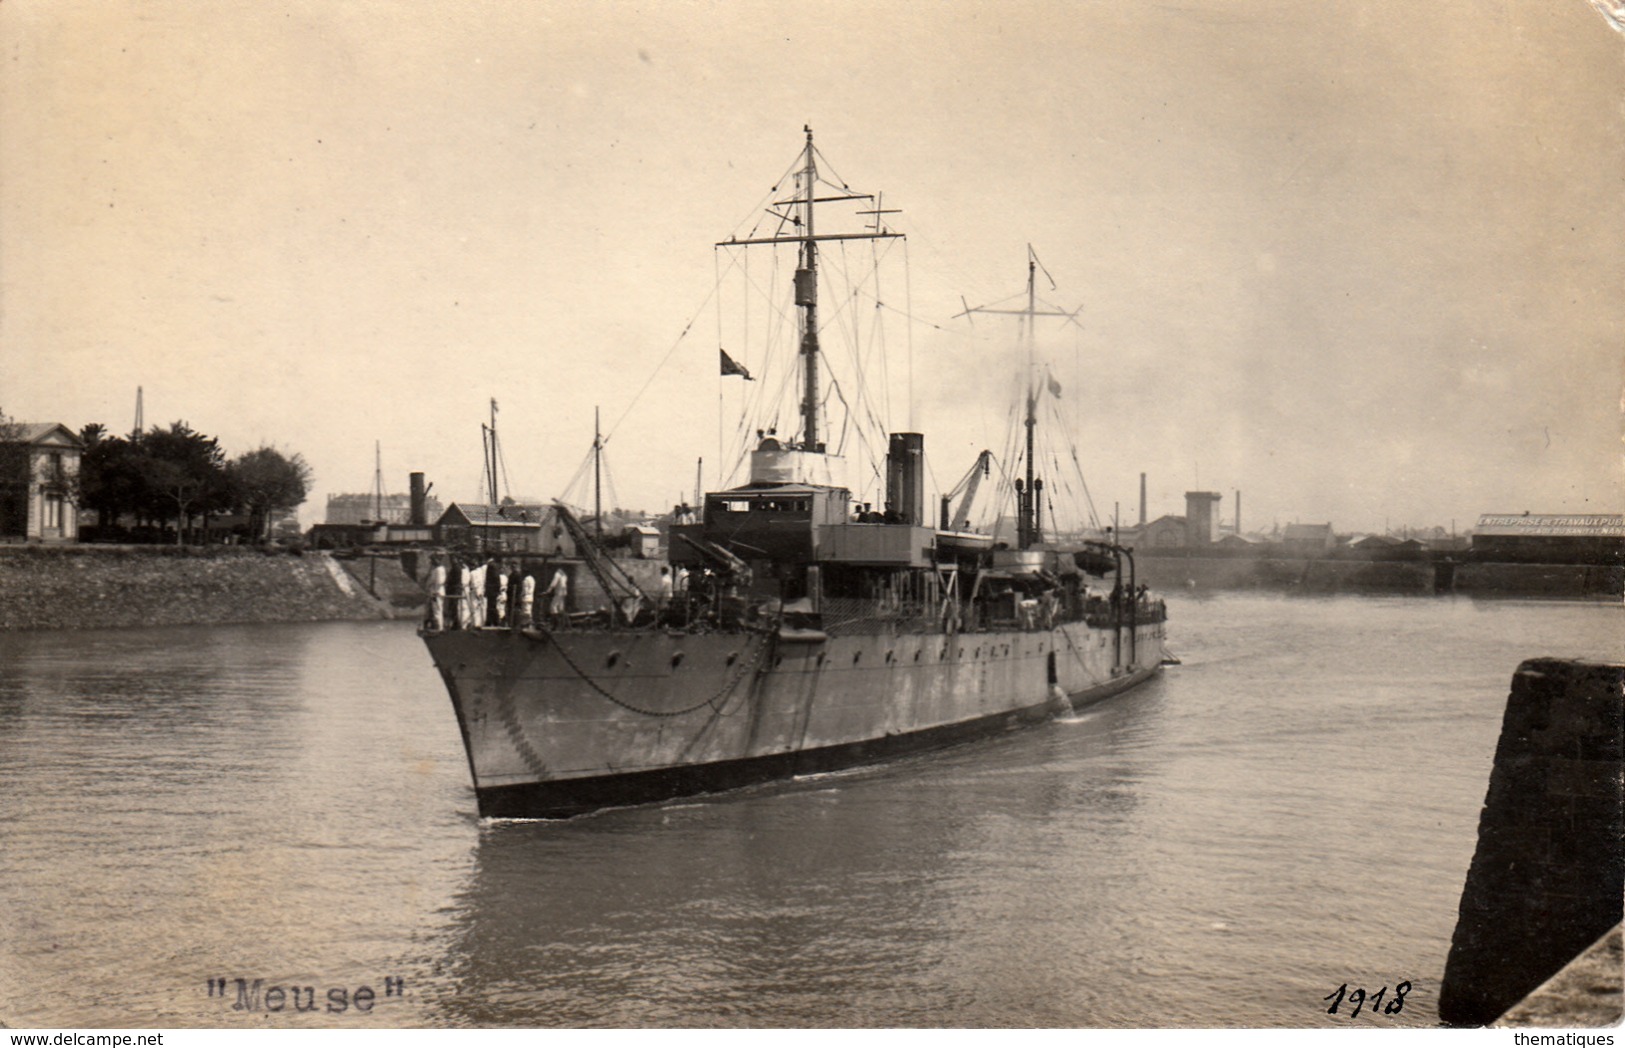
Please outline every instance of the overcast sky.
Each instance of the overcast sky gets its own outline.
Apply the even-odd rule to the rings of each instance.
[[[513,493],[557,496],[583,461],[601,405],[619,502],[659,512],[690,489],[698,455],[715,487],[718,404],[715,242],[743,228],[813,126],[820,150],[854,188],[882,192],[907,243],[906,332],[889,342],[894,429],[909,425],[906,353],[913,361],[913,413],[940,482],[951,485],[982,447],[1001,448],[1018,356],[987,321],[970,338],[955,312],[1021,291],[1030,242],[1058,286],[1044,295],[1080,318],[1043,335],[1097,506],[1132,516],[1147,472],[1152,515],[1182,511],[1185,490],[1242,491],[1245,527],[1327,519],[1343,531],[1474,521],[1479,513],[1620,511],[1625,264],[1625,39],[1585,0],[1395,2],[1050,0],[1021,3],[217,3],[13,0],[0,6],[0,408],[17,419],[130,429],[139,385],[149,426],[184,419],[236,454],[267,443],[305,455],[317,477],[305,520],[319,519],[328,492],[372,490],[376,441],[391,491],[422,469],[445,500],[475,498],[481,472],[480,426],[495,396]]]

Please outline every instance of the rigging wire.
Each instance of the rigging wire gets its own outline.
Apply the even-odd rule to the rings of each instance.
[[[607,443],[625,420],[652,383],[690,332],[702,313],[717,294],[720,287],[719,282],[713,284],[713,288],[685,324],[681,331],[616,420],[603,435],[601,439],[603,443]]]
[[[717,294],[716,324],[719,355],[719,365],[717,383],[717,464],[719,468],[723,460],[723,403],[725,391],[724,377],[721,373],[720,362],[720,354],[725,352],[723,330],[723,312],[721,306],[721,295]],[[714,289],[720,290],[722,281],[721,252],[713,247]]]
[[[891,411],[890,364],[881,312],[901,313],[911,324],[926,322],[883,301],[879,268],[894,246],[872,245],[867,271],[858,272],[844,242],[837,250],[820,253],[830,263],[820,268],[821,282],[846,283],[845,293],[829,295],[830,310],[819,315],[820,360],[827,365],[828,384],[821,394],[820,407],[827,413],[835,397],[844,411],[834,452],[838,457],[854,437],[871,472],[879,473],[870,432],[886,432]],[[777,432],[781,415],[800,398],[800,366],[778,368],[771,363],[781,357],[799,362],[799,353],[770,352],[759,358],[749,350],[761,335],[769,346],[780,346],[793,328],[799,345],[801,318],[765,291],[751,270],[749,253],[726,268],[714,264],[715,299],[719,313],[717,323],[719,348],[724,349],[723,288],[738,273],[743,277],[739,348],[730,355],[746,366],[758,363],[754,384],[743,390],[743,410],[729,440],[718,417],[719,464],[732,461],[736,473],[752,448],[752,430],[764,428]],[[823,185],[854,201],[875,197],[853,191],[815,146],[810,179],[803,154],[796,156],[751,213],[755,216],[744,239],[762,239],[763,230],[775,230],[770,236],[794,236],[786,230],[803,224],[792,202],[814,199]],[[852,397],[836,377],[844,370],[834,366],[834,356],[850,357],[856,382]],[[770,286],[778,286],[787,244],[775,245]],[[754,323],[752,299],[759,294],[768,304],[764,323]],[[874,308],[868,330],[858,307],[871,301]],[[729,240],[716,246],[732,247],[747,223],[741,220]],[[869,374],[879,366],[881,389],[877,395]],[[795,242],[798,269],[809,245]],[[790,201],[776,198],[788,183],[792,186]],[[885,227],[877,211],[873,228],[880,233]],[[845,352],[832,352],[842,343]]]
[[[915,407],[914,376],[914,338],[913,323],[908,323],[905,327],[905,332],[907,363],[907,408],[906,421],[910,431],[915,431],[914,411]],[[910,257],[906,238],[903,245],[906,317],[912,315],[913,310],[912,295],[912,274]],[[877,310],[884,307],[877,294]]]
[[[866,459],[877,457],[868,433],[875,430],[885,432],[884,407],[878,404],[865,379],[877,354],[885,367],[883,326],[875,319],[880,335],[866,338],[856,304],[868,302],[880,308],[886,305],[868,291],[868,284],[891,249],[871,260],[871,265],[854,274],[850,253],[843,250],[831,253],[830,264],[822,272],[853,289],[851,294],[832,295],[830,301],[833,308],[821,318],[819,333],[821,337],[820,358],[828,365],[834,365],[831,347],[842,344],[853,361],[853,373],[859,378],[855,399],[849,398],[837,375],[844,369],[829,367],[831,387],[824,390],[821,407],[828,408],[831,396],[837,394],[846,414],[838,428],[837,456],[855,433]],[[761,428],[768,403],[777,405],[766,428],[778,429],[779,416],[796,391],[791,388],[796,369],[777,370],[763,362],[759,380],[734,431],[738,444],[724,444],[722,461],[742,464],[749,449],[753,429]],[[780,343],[793,320],[774,295],[749,273],[748,262],[738,269],[745,275],[746,301],[757,294],[770,303],[769,314],[773,321],[766,331],[768,344]],[[775,273],[782,263],[782,252],[775,252]],[[747,345],[756,343],[755,336],[742,335]],[[756,359],[741,349],[742,362]],[[769,363],[782,354],[770,353],[765,358]],[[771,287],[779,283],[776,279],[765,282]]]
[[[1080,525],[1098,530],[1100,525],[1079,457],[1076,442],[1069,437],[1064,443],[1071,469],[1066,469],[1067,463],[1063,463],[1052,444],[1051,455],[1055,478],[1063,483],[1067,492],[1073,496],[1072,511]],[[1065,424],[1057,398],[1049,406],[1049,415],[1057,432],[1066,433]],[[1082,500],[1072,491],[1071,482],[1075,477],[1082,494]]]
[[[749,252],[732,253],[728,266],[724,267],[714,253],[713,286],[620,413],[600,437],[600,453],[614,439],[620,428],[689,335],[703,311],[715,301],[717,308],[717,337],[719,350],[726,349],[722,313],[722,291],[730,276],[737,272],[743,275],[746,293],[742,296],[741,320],[741,339],[738,353],[731,355],[748,367],[751,357],[747,348],[752,345],[751,289],[757,290],[770,305],[765,330],[770,346],[794,321],[774,297],[764,293],[750,274]],[[834,182],[829,177],[839,178],[822,153],[815,146],[814,153],[821,164],[811,185],[802,185],[802,157],[798,154],[757,202],[735,226],[729,241],[718,243],[717,248],[733,246],[730,241],[756,238],[771,218],[778,236],[790,225],[799,226],[798,220],[769,206],[788,180],[794,181],[795,193],[804,190],[808,199],[816,195],[816,185],[822,183],[857,198],[867,194],[855,194],[844,181]],[[769,353],[759,361],[756,382],[745,391],[745,410],[735,434],[740,444],[733,471],[743,462],[749,439],[750,417],[761,417],[766,402],[771,400],[775,405],[768,427],[776,431],[790,383],[795,376],[795,367],[787,368],[781,372],[771,364],[777,355]],[[865,418],[884,432],[885,424],[876,419],[871,399],[860,385],[859,408],[856,414],[841,393],[841,401],[847,411],[848,423],[855,417]],[[854,359],[860,363],[860,377],[862,373],[861,330],[854,308],[854,335],[851,343]],[[832,327],[850,303],[843,298],[834,312],[823,319],[819,334],[836,328]],[[879,294],[878,268],[882,255],[877,254],[874,260],[876,288],[874,299],[877,310],[899,311],[882,300]],[[722,420],[719,414],[718,427],[719,465],[727,459]],[[578,485],[590,461],[578,469],[566,491]],[[775,250],[772,275],[775,279],[781,270],[782,254]],[[504,460],[498,466],[505,487],[508,482]],[[868,448],[862,426],[856,426],[856,431],[863,446]],[[855,302],[866,279],[858,284],[851,298]],[[741,238],[740,231],[753,214],[749,229]],[[902,311],[911,322],[929,323]],[[845,244],[840,252],[845,269]],[[886,367],[884,349],[882,344],[882,368]],[[877,216],[876,225],[880,228],[881,219]],[[779,382],[770,382],[769,378],[778,378]],[[719,410],[722,395],[719,388]],[[889,402],[889,381],[886,393]],[[830,395],[825,392],[825,404]],[[886,254],[892,249],[888,243]],[[827,362],[828,356],[820,351]],[[838,329],[844,330],[844,322]]]
[[[690,332],[695,322],[720,291],[726,273],[714,278],[712,290],[700,304],[666,352],[625,408],[601,438],[601,444],[607,444],[655,379]],[[777,193],[785,178],[795,171],[800,159],[793,161],[769,190],[747,214],[757,214],[757,223],[745,237],[750,238],[760,226],[765,201]],[[719,349],[721,342],[721,316],[719,307],[718,319]],[[734,239],[738,239],[737,232],[744,222],[743,218],[735,227]],[[739,264],[735,258],[731,263],[730,270]],[[779,215],[781,230],[784,220]],[[749,324],[747,312],[745,323]],[[748,338],[742,345],[748,345]]]
[[[565,487],[560,497],[560,501],[580,507],[583,503],[572,498],[578,487],[585,488],[585,478],[593,463],[593,456],[590,449],[569,482]]]
[[[620,502],[614,482],[609,458],[600,439],[599,454],[603,492],[608,496],[607,500],[603,500],[603,514],[607,517],[615,511],[628,509]]]
[[[794,176],[799,183],[800,166],[802,158],[798,151],[797,156],[793,159],[769,189],[746,214],[755,216],[755,222],[743,238],[738,236],[738,231],[746,221],[743,217],[734,227],[734,234],[729,238],[734,240],[755,238],[761,228],[763,214],[772,215],[780,220],[778,229],[782,230],[786,218],[770,210],[766,205],[772,196],[776,195],[787,178]]]
[[[577,509],[586,516],[586,508],[594,502],[591,489],[591,475],[594,464],[594,451],[590,446],[581,463],[560,496],[558,500]],[[620,504],[614,482],[609,457],[604,446],[605,442],[601,437],[597,450],[597,458],[601,476],[602,492],[605,518],[614,511],[627,509]]]

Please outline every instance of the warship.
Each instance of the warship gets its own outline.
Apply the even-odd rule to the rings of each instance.
[[[582,583],[589,573],[605,598],[597,609],[571,608],[560,590],[521,606],[517,580],[501,608],[457,622],[433,614],[420,632],[454,706],[482,818],[564,818],[608,807],[660,801],[863,765],[1047,721],[1144,684],[1166,663],[1164,605],[1135,582],[1132,552],[1101,531],[1091,540],[1061,543],[1046,528],[1044,478],[1036,474],[1034,439],[1042,382],[1027,368],[1021,460],[1012,464],[1014,534],[1006,541],[972,528],[967,510],[992,459],[985,451],[958,487],[928,514],[923,434],[897,431],[885,435],[883,508],[856,500],[824,429],[819,316],[820,254],[833,241],[895,238],[877,201],[869,224],[853,232],[822,231],[815,223],[816,206],[874,199],[820,178],[819,153],[809,128],[790,173],[793,192],[767,209],[778,223],[764,235],[729,238],[718,247],[785,246],[792,251],[799,432],[785,437],[764,428],[748,448],[748,480],[739,486],[704,493],[693,513],[670,526],[661,583],[635,577],[561,504],[556,516],[575,542]],[[1029,249],[1026,323],[1038,314]],[[722,374],[746,372],[723,350]]]

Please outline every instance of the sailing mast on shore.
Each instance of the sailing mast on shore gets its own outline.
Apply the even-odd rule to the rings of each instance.
[[[501,496],[508,495],[508,485],[505,464],[501,454],[497,425],[498,404],[494,397],[490,399],[490,424],[482,423],[482,449],[484,464],[485,495],[487,506],[497,506],[501,504]]]

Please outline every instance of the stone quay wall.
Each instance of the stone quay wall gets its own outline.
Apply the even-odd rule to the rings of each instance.
[[[1456,595],[1491,598],[1506,597],[1617,600],[1625,596],[1625,569],[1611,565],[1541,564],[1412,560],[1371,560],[1348,557],[1303,558],[1187,555],[1160,551],[1139,551],[1135,557],[1138,581],[1160,590],[1259,590],[1321,594]]]
[[[1514,675],[1479,827],[1478,843],[1467,876],[1439,997],[1439,1016],[1450,1025],[1473,1026],[1491,1024],[1619,923],[1625,910],[1625,783],[1625,665],[1536,658],[1522,663]]]
[[[0,631],[118,628],[141,626],[379,619],[391,617],[387,603],[373,598],[356,578],[326,553],[296,554],[242,547],[58,546],[0,546]]]

